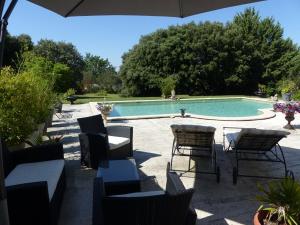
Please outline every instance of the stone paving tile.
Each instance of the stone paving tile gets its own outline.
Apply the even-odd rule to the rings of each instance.
[[[229,225],[252,224],[253,215],[259,204],[254,200],[257,193],[257,183],[267,184],[270,180],[247,178],[240,178],[236,186],[232,184],[232,169],[230,157],[222,151],[222,138],[223,126],[252,127],[258,128],[282,130],[286,122],[283,114],[277,113],[276,117],[271,119],[254,121],[217,121],[188,118],[172,118],[137,120],[133,120],[114,122],[114,124],[125,124],[134,127],[134,157],[137,162],[139,171],[142,178],[146,178],[141,185],[143,190],[163,190],[166,182],[165,171],[167,163],[170,160],[173,137],[170,127],[171,124],[196,124],[213,126],[217,128],[215,138],[217,146],[218,162],[221,168],[221,180],[220,184],[216,184],[216,177],[211,175],[188,173],[182,174],[181,178],[187,188],[195,188],[195,193],[192,200],[192,205],[196,210],[198,217],[197,224],[212,225]],[[84,169],[80,167],[80,149],[78,139],[79,128],[76,118],[92,115],[91,109],[87,103],[80,105],[63,105],[63,114],[73,115],[72,117],[59,119],[55,117],[53,126],[47,130],[52,134],[60,133],[65,135],[63,139],[66,163],[67,181],[67,186],[61,211],[60,225],[90,225],[92,217],[92,183],[96,173],[95,171],[88,169]],[[290,135],[280,143],[284,149],[289,169],[293,170],[298,181],[300,177],[300,116],[298,114],[293,122],[297,130],[292,130]],[[255,164],[247,162],[244,166],[244,171],[271,173],[279,173],[280,166],[267,164]],[[177,164],[183,168],[187,166],[187,160],[179,158]]]

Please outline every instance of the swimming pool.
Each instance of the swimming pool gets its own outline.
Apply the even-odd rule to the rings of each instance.
[[[113,111],[110,113],[110,117],[119,117],[142,116],[152,115],[175,114],[180,114],[180,109],[184,108],[187,114],[191,114],[208,116],[217,117],[242,117],[257,116],[263,113],[257,109],[272,108],[272,104],[267,102],[252,100],[240,98],[236,99],[220,99],[190,100],[168,101],[126,102],[128,103],[115,103],[113,107]]]

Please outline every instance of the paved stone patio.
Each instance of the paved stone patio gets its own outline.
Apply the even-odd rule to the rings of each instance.
[[[164,190],[166,180],[165,173],[167,162],[170,161],[173,136],[170,128],[170,124],[196,124],[213,126],[217,128],[215,138],[217,146],[218,162],[221,168],[221,182],[217,184],[215,176],[211,175],[188,173],[181,176],[183,182],[186,187],[192,187],[196,190],[191,204],[196,210],[198,217],[197,224],[212,225],[229,225],[252,224],[253,215],[260,204],[255,201],[258,182],[265,184],[271,180],[248,178],[239,178],[236,186],[232,184],[232,170],[231,157],[222,151],[222,126],[249,127],[280,130],[286,122],[282,113],[276,113],[276,117],[271,119],[252,121],[217,121],[188,118],[172,118],[137,120],[119,121],[113,123],[134,126],[134,157],[137,162],[140,174],[143,179],[142,190]],[[90,116],[92,112],[88,104],[80,105],[63,105],[63,115],[72,114],[72,118],[54,118],[53,127],[47,129],[50,134],[64,133],[63,139],[66,163],[67,181],[67,186],[61,211],[60,225],[91,225],[92,213],[92,184],[96,171],[80,168],[80,149],[78,140],[79,128],[76,118]],[[284,150],[289,170],[293,170],[296,180],[300,180],[300,115],[296,115],[294,123],[296,130],[291,131],[290,135],[280,143]],[[242,168],[245,171],[281,175],[283,170],[280,166],[267,163],[250,163],[246,162]],[[187,168],[187,160],[182,158],[175,158],[175,166],[182,168]]]

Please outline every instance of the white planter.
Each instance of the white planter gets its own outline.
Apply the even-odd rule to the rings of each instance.
[[[45,129],[45,124],[46,126],[45,122],[43,123],[38,124],[38,129],[37,130],[41,136],[43,134]]]
[[[105,127],[107,125],[108,119],[107,119],[110,113],[105,113],[101,112],[101,113],[104,123]]]
[[[292,94],[290,93],[285,93],[283,94],[282,95],[282,99],[285,101],[291,101]]]
[[[38,138],[41,134],[39,130],[34,131],[32,134],[31,134],[28,136],[26,140],[33,144],[34,145],[38,144],[37,143]],[[25,148],[30,147],[31,147],[30,145],[26,143],[25,146]]]

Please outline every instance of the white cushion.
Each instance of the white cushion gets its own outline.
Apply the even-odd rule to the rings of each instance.
[[[278,130],[271,130],[261,129],[247,128],[243,128],[241,132],[242,134],[253,135],[268,135],[273,136],[271,135],[277,136],[275,135],[280,136],[286,136],[290,134],[289,132]]]
[[[110,150],[113,150],[123,146],[130,143],[130,139],[129,138],[114,136],[110,136],[109,134],[108,139]]]
[[[125,194],[119,195],[112,195],[109,197],[145,197],[154,196],[163,195],[166,193],[163,191],[148,191],[146,192],[137,192]]]
[[[228,142],[229,144],[230,142],[231,147],[235,147],[235,143],[237,140],[239,136],[241,129],[225,129],[224,132],[224,134]]]
[[[31,163],[20,164],[15,167],[5,179],[5,183],[6,187],[15,185],[36,182],[47,181],[48,187],[49,200],[50,202],[56,189],[57,184],[64,167],[64,160],[49,160],[51,161],[46,161]]]

